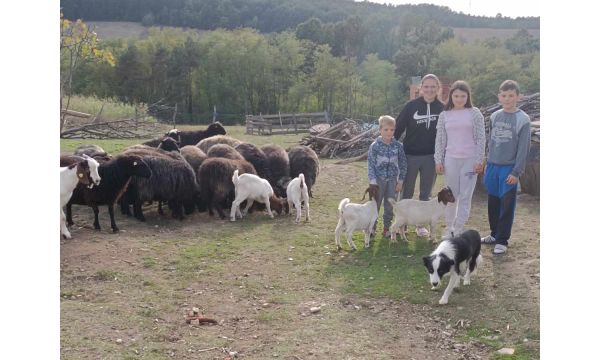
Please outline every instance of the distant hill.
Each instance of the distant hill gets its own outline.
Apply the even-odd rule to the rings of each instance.
[[[325,23],[334,23],[343,21],[354,16],[358,17],[365,23],[388,29],[399,24],[405,19],[418,18],[424,21],[432,20],[446,27],[491,28],[518,29],[539,29],[540,17],[521,17],[517,18],[473,16],[453,11],[448,7],[426,4],[397,6],[347,0],[157,0],[61,0],[60,5],[65,17],[69,19],[82,19],[87,22],[94,21],[123,21],[140,22],[146,25],[156,25],[185,27],[208,30],[219,28],[233,29],[241,27],[251,27],[266,33],[294,29],[300,24],[314,17]]]

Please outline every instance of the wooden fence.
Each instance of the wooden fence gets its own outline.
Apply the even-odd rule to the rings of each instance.
[[[330,119],[327,112],[321,112],[319,113],[280,114],[266,115],[246,115],[246,133],[253,135],[291,134],[292,133],[296,134],[301,133],[308,132],[310,128],[314,125],[322,123],[329,123]]]

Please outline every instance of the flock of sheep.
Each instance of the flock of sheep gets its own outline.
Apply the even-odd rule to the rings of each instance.
[[[301,202],[307,210],[306,217],[309,221],[308,197],[312,195],[312,190],[319,172],[319,161],[315,152],[308,147],[299,145],[286,150],[279,145],[271,144],[260,147],[228,136],[222,125],[217,122],[209,125],[206,130],[190,131],[171,130],[164,137],[128,147],[116,156],[111,156],[95,144],[78,147],[73,154],[62,154],[60,159],[61,173],[61,234],[66,238],[71,238],[66,225],[72,225],[72,204],[91,206],[95,215],[94,228],[99,230],[98,209],[100,205],[107,205],[113,232],[119,231],[114,216],[114,204],[119,203],[122,213],[146,221],[141,207],[146,202],[158,201],[158,213],[163,214],[163,205],[168,206],[174,218],[182,219],[195,211],[208,211],[212,216],[215,209],[221,219],[226,218],[223,209],[230,209],[230,219],[234,221],[252,208],[262,209],[256,202],[263,203],[270,215],[272,209],[279,214],[289,213],[293,205],[297,211],[296,221],[300,220]],[[243,213],[238,209],[245,200],[246,206]],[[66,216],[62,211],[66,206]]]

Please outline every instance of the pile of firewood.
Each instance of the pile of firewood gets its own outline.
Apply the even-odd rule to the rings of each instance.
[[[305,145],[310,147],[321,157],[336,158],[346,158],[358,156],[365,154],[371,144],[379,134],[378,126],[374,126],[369,129],[365,129],[362,122],[350,119],[345,120],[332,126],[328,129],[315,135],[311,135],[304,138],[300,141],[300,145]]]

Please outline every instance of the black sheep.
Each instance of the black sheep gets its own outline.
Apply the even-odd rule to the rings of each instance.
[[[316,179],[319,173],[319,162],[317,154],[309,147],[301,145],[293,146],[288,152],[290,171],[290,177],[293,178],[297,177],[300,173],[304,174],[305,179],[309,194],[312,198],[312,188],[316,182]]]
[[[206,154],[208,158],[213,158],[218,157],[230,159],[235,160],[244,160],[244,157],[235,149],[231,146],[227,144],[216,144],[211,146]]]
[[[252,164],[257,171],[257,175],[263,178],[268,180],[270,177],[270,173],[268,165],[267,158],[265,154],[260,148],[253,144],[249,143],[240,143],[235,149],[242,155],[244,159]]]
[[[153,177],[149,179],[134,179],[121,204],[123,213],[129,214],[129,203],[134,205],[134,216],[141,221],[145,221],[141,206],[145,201],[152,201],[167,202],[172,212],[173,216],[179,219],[183,219],[182,206],[186,209],[186,214],[193,212],[194,204],[194,199],[197,193],[197,187],[195,173],[189,163],[178,152],[166,152],[159,149],[135,147],[127,149],[123,154],[134,154],[142,157],[148,164],[153,173]],[[162,207],[158,212],[162,214]]]
[[[217,135],[225,135],[226,131],[220,122],[216,122],[210,124],[205,130],[183,131],[175,129],[170,130],[165,136],[169,136],[173,138],[178,141],[178,145],[181,147],[188,145],[194,145],[198,144],[201,140]],[[143,144],[155,147],[157,146],[161,139],[156,139],[146,142]]]
[[[216,144],[227,144],[235,148],[241,141],[232,137],[224,135],[218,135],[206,138],[196,144],[197,148],[198,147],[208,155],[208,152],[211,147]]]
[[[230,207],[233,200],[235,187],[232,181],[232,177],[235,170],[238,169],[240,174],[246,173],[257,174],[252,164],[244,160],[234,160],[223,158],[207,158],[198,169],[196,176],[200,192],[200,199],[208,208],[210,215],[213,215],[213,208],[216,208],[222,220],[226,217],[221,206]]]
[[[286,189],[280,186],[281,180],[284,178],[289,178],[290,174],[290,165],[288,154],[280,145],[273,144],[262,145],[261,149],[265,154],[269,171],[269,176],[267,178],[277,196],[282,197],[286,197]]]

